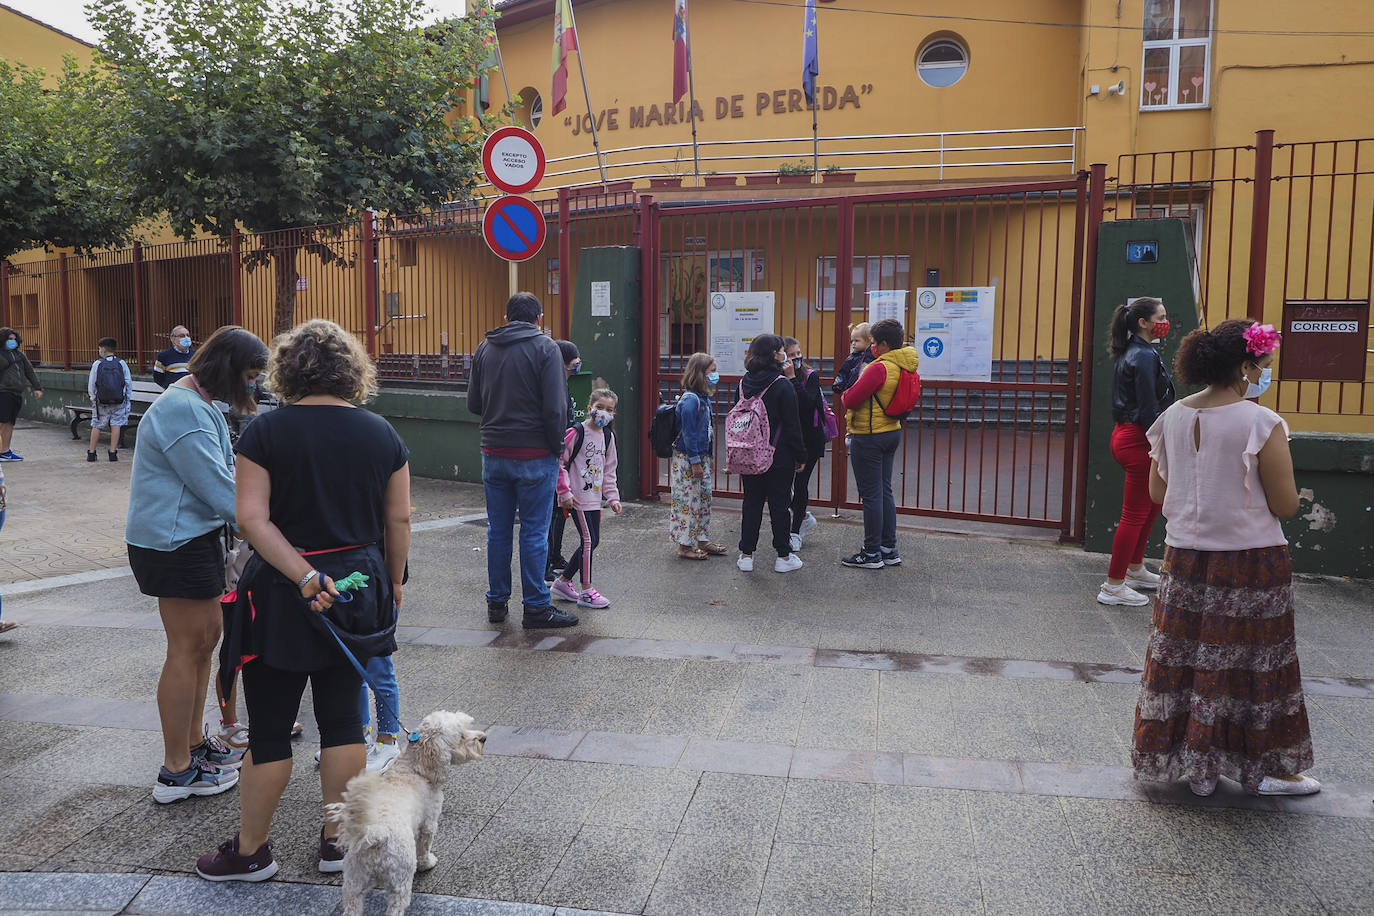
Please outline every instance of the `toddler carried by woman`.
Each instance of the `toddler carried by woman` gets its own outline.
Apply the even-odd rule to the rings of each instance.
[[[602,388],[592,391],[589,399],[587,420],[567,431],[557,487],[558,501],[573,521],[581,540],[562,573],[554,580],[551,590],[552,597],[576,602],[580,607],[605,608],[611,603],[592,586],[592,555],[598,543],[603,500],[617,516],[622,510],[616,477],[617,455],[614,435],[611,429],[618,397],[612,390]],[[580,573],[580,590],[573,588],[572,577]]]

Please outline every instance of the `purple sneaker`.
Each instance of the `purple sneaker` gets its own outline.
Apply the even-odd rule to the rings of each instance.
[[[318,870],[322,873],[339,873],[343,871],[344,852],[339,848],[337,838],[325,838],[322,826],[319,841],[319,853]]]
[[[550,588],[551,595],[556,598],[576,602],[580,600],[580,594],[571,582],[560,577],[554,581]]]
[[[213,881],[241,881],[256,882],[268,880],[278,872],[278,865],[272,856],[270,841],[265,843],[251,856],[241,855],[238,850],[238,834],[233,838],[222,843],[215,852],[203,855],[197,860],[196,871],[202,878]]]

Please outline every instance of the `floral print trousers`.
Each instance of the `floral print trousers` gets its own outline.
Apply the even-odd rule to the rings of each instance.
[[[675,453],[671,461],[670,472],[671,503],[670,524],[670,536],[675,543],[684,547],[696,547],[699,542],[708,540],[712,495],[712,462],[709,456],[703,458],[703,476],[699,479],[691,477],[691,464],[687,457],[680,453]]]

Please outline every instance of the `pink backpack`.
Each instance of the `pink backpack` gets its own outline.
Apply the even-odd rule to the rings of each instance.
[[[745,398],[740,382],[740,398],[730,410],[725,420],[726,468],[728,473],[742,475],[758,475],[767,472],[772,465],[776,444],[776,437],[772,437],[763,395],[778,379],[771,383],[756,396]]]

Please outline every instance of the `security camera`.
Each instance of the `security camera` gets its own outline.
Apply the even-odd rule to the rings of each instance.
[[[1124,80],[1122,80],[1117,83],[1108,87],[1108,95],[1123,95],[1125,91],[1126,87]]]

